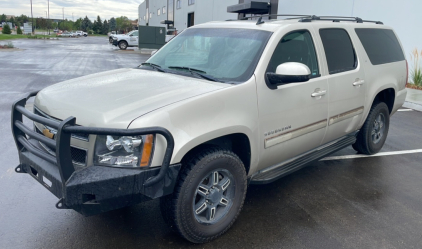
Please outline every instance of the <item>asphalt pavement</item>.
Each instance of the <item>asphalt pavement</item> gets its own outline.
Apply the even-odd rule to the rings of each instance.
[[[422,152],[389,155],[389,152],[422,150],[422,112],[405,109],[392,116],[389,134],[383,150],[383,156],[345,159],[346,155],[357,155],[351,147],[335,153],[335,159],[316,162],[305,168],[268,185],[249,186],[244,208],[234,226],[222,237],[207,244],[194,245],[182,239],[166,225],[161,217],[157,200],[86,218],[72,210],[59,210],[54,207],[58,199],[29,176],[15,173],[14,169],[18,164],[18,157],[10,128],[10,110],[13,102],[28,92],[41,89],[55,83],[85,75],[125,67],[134,67],[145,61],[149,56],[134,52],[122,52],[109,45],[105,37],[87,37],[87,38],[51,40],[14,40],[13,44],[21,50],[10,52],[0,52],[0,248],[241,248],[422,248]]]

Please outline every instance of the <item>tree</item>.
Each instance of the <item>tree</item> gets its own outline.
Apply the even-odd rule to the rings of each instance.
[[[116,31],[117,25],[116,20],[113,16],[109,21],[109,27],[111,31]]]
[[[7,21],[11,23],[12,23],[12,26],[15,22],[15,19],[13,17],[9,17],[11,18]]]
[[[92,23],[90,19],[86,16],[81,23],[81,29],[86,32],[92,28]]]
[[[7,24],[6,23],[3,27],[2,33],[5,34],[11,34],[11,30],[9,25]]]
[[[22,30],[21,30],[20,26],[17,26],[17,34],[22,34]]]
[[[104,19],[104,24],[103,22],[101,34],[106,35],[107,35],[107,34],[109,31],[109,24],[106,19],[105,21]]]
[[[81,25],[83,20],[82,18],[79,18],[75,21],[73,29],[75,30],[79,30],[81,29]]]
[[[2,14],[0,17],[0,22],[6,22],[7,20],[7,18],[5,14]]]
[[[116,18],[117,29],[124,32],[128,31],[131,27],[131,23],[129,19],[125,16],[121,16],[121,17]]]
[[[95,22],[94,20],[93,28],[94,32],[98,34],[100,34],[102,31],[102,22],[100,16],[97,16],[97,20]]]

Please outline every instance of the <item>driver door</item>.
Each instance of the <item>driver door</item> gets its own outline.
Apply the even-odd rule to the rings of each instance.
[[[323,140],[327,127],[328,105],[328,83],[326,77],[320,76],[322,62],[318,60],[320,52],[316,47],[312,34],[313,30],[292,30],[283,36],[279,41],[272,55],[265,73],[257,76],[258,105],[260,118],[259,119],[259,127],[260,131],[259,148],[261,148],[259,170],[272,166],[306,152],[319,146]],[[292,83],[277,86],[275,89],[270,89],[266,73],[276,71],[277,66],[287,62],[298,62],[307,65],[311,72],[311,78],[308,82]]]
[[[129,40],[130,41],[130,45],[133,46],[137,46],[138,44],[138,31],[136,31],[132,33]]]

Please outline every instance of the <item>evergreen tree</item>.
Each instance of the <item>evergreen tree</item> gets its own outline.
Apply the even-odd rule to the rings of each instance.
[[[110,31],[116,31],[117,25],[116,20],[113,16],[109,21],[109,25]]]
[[[5,14],[2,14],[0,17],[0,22],[6,22],[7,20],[7,18]]]
[[[94,32],[98,34],[100,34],[102,31],[102,22],[100,16],[97,16],[97,20],[95,22],[94,20],[93,28]]]
[[[91,30],[93,25],[90,19],[86,16],[81,23],[81,29],[86,32],[90,30],[90,28]]]
[[[102,30],[101,34],[106,35],[107,35],[107,34],[109,31],[109,24],[106,19],[105,21],[104,19],[104,22],[102,26]]]
[[[17,34],[22,34],[22,31],[19,25],[18,24],[17,30]]]
[[[6,23],[3,27],[2,33],[5,34],[11,34],[11,30],[9,25],[7,24]]]

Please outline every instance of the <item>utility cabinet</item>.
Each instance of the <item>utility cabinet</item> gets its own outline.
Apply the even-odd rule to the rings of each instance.
[[[158,49],[162,47],[165,43],[166,31],[165,27],[143,26],[139,26],[139,48]]]

